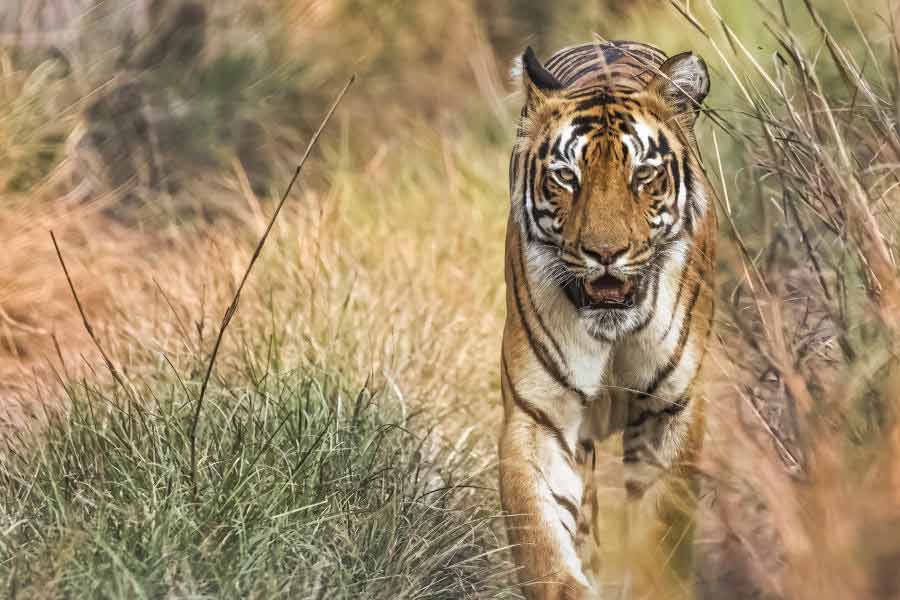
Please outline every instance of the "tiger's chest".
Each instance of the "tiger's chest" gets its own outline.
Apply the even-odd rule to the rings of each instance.
[[[602,439],[622,429],[626,423],[629,411],[651,408],[668,400],[644,395],[667,370],[669,363],[677,352],[691,319],[693,307],[685,300],[691,291],[686,282],[685,262],[673,261],[660,270],[660,276],[650,317],[640,331],[611,342],[598,340],[588,333],[589,329],[573,310],[567,306],[565,298],[560,297],[548,324],[557,337],[572,387],[577,389],[585,401],[584,420],[579,435],[584,439]],[[685,379],[693,375],[693,368],[685,371]],[[679,383],[675,387],[685,387]]]
[[[562,322],[557,324],[556,331],[562,356],[567,367],[570,384],[581,393],[586,400],[590,400],[601,392],[607,380],[612,348],[610,344],[598,342],[589,336],[582,325],[573,319],[557,319]],[[562,298],[559,303],[565,302]]]
[[[580,317],[565,297],[558,292],[552,301],[553,307],[545,315],[550,330],[558,341],[564,362],[567,366],[571,384],[588,399],[593,399],[605,391],[642,392],[651,384],[656,374],[662,369],[677,347],[686,325],[689,321],[692,308],[684,301],[689,294],[685,263],[681,261],[671,261],[661,268],[651,306],[647,307],[649,315],[640,330],[613,341],[598,339],[590,334],[590,324]]]

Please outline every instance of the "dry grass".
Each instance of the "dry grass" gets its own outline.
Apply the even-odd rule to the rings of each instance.
[[[259,325],[255,307],[286,306],[303,317],[285,323],[280,334],[301,341],[296,351],[316,362],[342,364],[350,371],[386,374],[410,396],[447,398],[449,406],[466,405],[492,395],[496,384],[490,367],[497,347],[501,308],[501,289],[496,274],[501,269],[504,205],[484,206],[481,197],[502,195],[502,186],[489,178],[501,165],[497,154],[480,170],[457,171],[455,164],[479,151],[471,145],[442,143],[436,133],[425,130],[403,154],[393,154],[379,177],[366,167],[338,166],[328,192],[305,191],[295,198],[278,225],[236,321],[236,338],[250,334]],[[215,325],[251,248],[252,235],[262,226],[249,210],[244,220],[195,233],[141,237],[88,208],[66,215],[27,216],[28,225],[12,242],[17,263],[9,263],[6,311],[23,326],[8,353],[24,365],[53,356],[52,333],[40,324],[52,323],[58,337],[66,337],[65,348],[91,354],[46,231],[55,229],[67,256],[71,257],[73,278],[85,302],[99,319],[114,354],[125,352],[132,341],[155,345],[171,357],[207,351]],[[396,222],[415,223],[414,227],[398,233]],[[490,268],[469,270],[475,257]],[[483,371],[470,371],[471,364],[482,365]]]
[[[113,535],[78,510],[78,498],[48,505],[70,524],[65,530],[50,527],[35,538],[30,528],[12,527],[4,552],[20,543],[41,567],[33,570],[6,554],[3,578],[23,597],[46,597],[69,592],[105,595],[215,593],[232,598],[289,589],[301,595],[324,590],[339,598],[364,586],[372,597],[516,597],[490,531],[497,498],[466,487],[483,483],[494,445],[484,434],[485,404],[498,393],[493,365],[499,344],[504,203],[486,204],[483,200],[503,193],[492,173],[503,168],[503,156],[465,138],[450,144],[424,125],[398,150],[377,154],[369,164],[354,164],[348,155],[336,161],[324,193],[301,184],[278,222],[249,281],[219,357],[200,429],[199,460],[200,503],[214,508],[224,483],[237,494],[245,484],[217,471],[217,465],[232,460],[255,489],[281,489],[271,477],[297,453],[287,428],[281,435],[275,425],[296,410],[291,401],[322,403],[300,445],[316,441],[310,431],[330,423],[328,409],[365,382],[379,406],[366,412],[360,427],[338,420],[325,450],[314,454],[327,471],[353,469],[361,477],[296,499],[282,494],[238,495],[240,509],[260,517],[243,519],[236,536],[265,538],[288,549],[279,561],[216,539],[171,536],[163,550],[179,564],[161,576],[154,546],[142,546],[127,516]],[[62,356],[53,354],[51,337],[34,331],[31,343],[51,350],[37,353],[37,382],[21,356],[16,397],[26,400],[26,411],[44,423],[47,406],[68,397],[80,418],[49,422],[51,457],[34,475],[6,461],[3,472],[12,495],[2,500],[2,513],[14,523],[41,522],[26,500],[52,493],[54,463],[94,453],[94,431],[107,429],[87,418],[92,404],[121,396],[84,332],[52,250],[39,243],[49,226],[56,230],[72,276],[107,353],[135,396],[164,404],[153,411],[160,423],[182,419],[177,410],[195,395],[221,318],[247,263],[265,211],[236,175],[229,187],[247,194],[245,211],[235,211],[240,218],[175,233],[115,234],[129,231],[100,211],[31,223],[32,256],[21,254],[23,270],[46,278],[46,304],[20,308],[35,323],[55,322]],[[141,500],[165,489],[165,473],[183,462],[150,460],[164,440],[148,439],[126,423],[115,423],[115,436],[133,436],[125,447],[106,446],[107,458],[88,468],[94,477]],[[182,526],[157,504],[141,504],[162,529],[223,531],[234,525],[214,520]],[[290,502],[312,503],[323,511],[273,528],[264,516],[291,511]],[[309,527],[323,528],[345,510],[349,528],[320,538],[321,548],[303,537]],[[132,452],[146,477],[119,481],[112,466]],[[103,547],[121,553],[127,572],[73,549]],[[231,430],[249,430],[239,454],[224,454],[217,440]],[[191,547],[216,544],[211,571],[191,562]],[[251,416],[254,405],[273,417],[244,424],[222,420],[230,411]],[[447,415],[465,413],[457,423],[421,438]],[[484,156],[484,168],[459,168],[467,157]],[[191,496],[176,486],[173,498],[186,509]],[[362,503],[354,486],[369,485],[374,496]],[[257,463],[257,448],[272,443],[272,455]],[[130,554],[139,545],[149,560],[132,564]],[[474,255],[492,268],[470,269]],[[41,495],[21,495],[25,480]],[[399,425],[419,433],[387,435]],[[330,390],[305,401],[305,390]],[[252,576],[260,568],[268,569],[268,580]],[[324,557],[304,567],[302,556]],[[85,490],[80,496],[105,507]],[[416,224],[398,234],[398,223]],[[369,459],[367,447],[381,451]]]
[[[728,38],[719,55],[740,90],[737,103],[749,118],[731,121],[748,148],[734,188],[723,190],[720,207],[727,226],[723,234],[731,246],[723,266],[723,317],[709,386],[718,406],[706,455],[711,491],[720,497],[709,509],[707,529],[718,538],[720,556],[709,557],[726,568],[724,581],[711,584],[716,593],[739,586],[765,596],[796,598],[886,598],[898,594],[897,574],[883,566],[897,561],[896,537],[900,504],[890,473],[896,473],[898,454],[892,436],[896,415],[897,382],[895,344],[900,288],[894,259],[896,228],[894,186],[896,175],[896,70],[892,28],[853,31],[851,43],[837,41],[812,2],[806,4],[806,13],[788,18],[786,11],[760,12],[764,26],[780,46],[772,60],[760,61],[716,14],[708,21]],[[818,44],[799,39],[800,22],[814,29]],[[714,45],[715,39],[700,22],[701,33]]]
[[[196,72],[208,72],[236,36],[260,45],[259,73],[235,80],[262,93],[232,107],[236,119],[255,119],[264,131],[256,148],[268,165],[260,170],[237,138],[224,134],[204,142],[215,160],[191,165],[192,178],[177,194],[186,210],[158,214],[140,227],[109,215],[108,205],[121,202],[123,189],[71,193],[81,181],[71,148],[67,156],[62,139],[83,132],[85,99],[73,90],[96,92],[116,75],[95,65],[78,85],[46,75],[53,65],[2,54],[0,132],[0,224],[9,260],[0,261],[0,378],[8,433],[44,416],[43,406],[63,399],[58,379],[105,381],[101,360],[84,333],[46,231],[55,229],[81,295],[105,347],[131,383],[147,376],[194,383],[274,198],[289,172],[327,98],[352,69],[362,75],[317,163],[283,213],[249,283],[213,377],[217,390],[267,371],[270,357],[259,340],[277,340],[279,369],[318,369],[389,391],[393,403],[408,416],[424,409],[423,429],[440,422],[436,446],[475,449],[470,468],[478,471],[493,464],[499,393],[496,369],[503,316],[502,249],[507,206],[506,165],[515,109],[503,83],[506,60],[525,44],[526,31],[553,45],[583,40],[594,29],[606,37],[655,40],[671,52],[695,47],[707,58],[715,77],[711,104],[729,129],[724,131],[705,118],[701,135],[708,172],[719,185],[723,222],[718,337],[710,354],[705,390],[712,408],[703,468],[707,477],[698,545],[702,588],[709,598],[889,598],[900,594],[894,566],[900,558],[900,435],[894,406],[900,390],[894,345],[900,292],[894,259],[898,203],[897,75],[895,33],[874,14],[850,14],[842,2],[813,2],[823,17],[813,18],[801,2],[757,8],[743,2],[693,3],[690,22],[659,28],[680,18],[664,2],[645,2],[626,9],[592,5],[571,20],[520,7],[458,0],[399,12],[355,2],[223,3]],[[620,525],[617,456],[608,455],[610,532]],[[46,99],[61,89],[72,110],[53,122]],[[620,542],[611,534],[608,551],[614,557]],[[623,567],[610,558],[610,580]],[[202,207],[216,205],[211,223]],[[495,507],[491,493],[479,500]]]

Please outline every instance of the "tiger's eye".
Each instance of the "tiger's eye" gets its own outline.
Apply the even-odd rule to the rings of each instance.
[[[662,171],[660,167],[652,165],[639,165],[634,172],[634,180],[640,183],[646,183],[657,177]]]
[[[566,167],[561,167],[553,170],[553,175],[559,182],[565,185],[572,185],[577,183],[578,179],[577,175],[573,170]]]

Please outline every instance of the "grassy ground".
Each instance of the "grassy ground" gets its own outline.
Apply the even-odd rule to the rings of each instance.
[[[76,232],[60,238],[75,284],[103,300],[89,311],[104,346],[127,382],[123,389],[108,375],[88,339],[81,348],[91,366],[82,377],[78,357],[63,349],[33,393],[23,384],[15,395],[24,407],[4,469],[3,513],[8,519],[2,558],[4,579],[19,597],[76,596],[267,597],[276,592],[302,597],[519,597],[510,584],[492,472],[491,437],[484,413],[496,410],[493,366],[501,320],[503,203],[485,206],[481,199],[502,196],[502,184],[491,179],[503,159],[493,153],[483,168],[455,168],[480,150],[466,138],[446,144],[436,132],[422,126],[406,147],[381,158],[377,172],[336,149],[327,192],[303,191],[281,217],[248,286],[222,350],[198,430],[198,496],[191,493],[189,436],[191,415],[216,330],[264,222],[253,211],[195,234],[166,234],[170,246],[136,273],[95,247],[119,268],[104,271],[103,290],[94,286],[97,265],[70,251]],[[479,253],[488,267],[475,277],[464,265],[449,266],[457,255]],[[394,223],[416,223],[398,236]],[[52,413],[62,399],[69,412]],[[56,293],[69,294],[63,277]]]
[[[9,455],[3,469],[2,574],[10,597],[217,598],[315,597],[320,598],[453,598],[497,594],[505,588],[508,567],[490,553],[500,545],[491,527],[496,515],[483,502],[484,469],[467,444],[449,446],[423,431],[427,419],[407,411],[395,392],[374,389],[329,370],[285,362],[284,339],[274,333],[249,341],[245,364],[207,394],[199,435],[196,487],[191,478],[190,443],[197,379],[175,380],[162,363],[158,374],[117,389],[104,389],[86,381],[68,384],[69,412],[52,418],[39,444]]]
[[[518,101],[505,77],[506,64],[529,42],[545,57],[557,46],[601,36],[653,41],[671,53],[694,47],[713,69],[712,113],[701,120],[701,145],[708,172],[718,185],[722,231],[718,325],[704,385],[711,404],[698,549],[705,598],[888,598],[896,595],[900,439],[895,424],[898,287],[893,257],[897,226],[896,48],[889,9],[851,12],[843,2],[814,2],[821,24],[802,3],[693,2],[685,17],[666,3],[649,1],[628,6],[563,2],[551,11],[541,3],[456,1],[403,7],[361,2],[159,2],[146,21],[112,5],[68,0],[53,6],[23,0],[0,14],[0,23],[25,23],[0,39],[0,228],[8,260],[0,261],[0,387],[5,445],[0,474],[0,580],[15,597],[519,597],[510,580],[495,489],[495,430],[499,420],[497,362],[503,317],[502,247],[507,206],[506,165]],[[276,200],[328,102],[352,70],[361,74],[263,250],[222,346],[196,433],[196,475],[191,462],[191,416],[219,324]],[[82,324],[46,230],[54,229],[92,326],[122,380],[113,379]],[[610,472],[606,530],[617,531],[619,459],[612,449],[601,466]],[[620,561],[611,555],[609,579],[619,578]],[[56,21],[65,9],[82,18]]]

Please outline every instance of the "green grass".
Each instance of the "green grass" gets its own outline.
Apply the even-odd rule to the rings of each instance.
[[[161,362],[159,374],[135,384],[130,392],[81,381],[67,384],[71,405],[65,417],[52,418],[42,437],[8,452],[0,471],[0,576],[10,597],[133,598],[422,598],[507,597],[508,565],[494,553],[500,543],[493,534],[494,505],[475,489],[480,479],[466,450],[443,448],[434,435],[425,435],[395,397],[327,369],[280,366],[276,339],[223,382],[210,386],[198,438],[197,497],[190,482],[190,423],[197,381],[186,381],[183,388]]]

